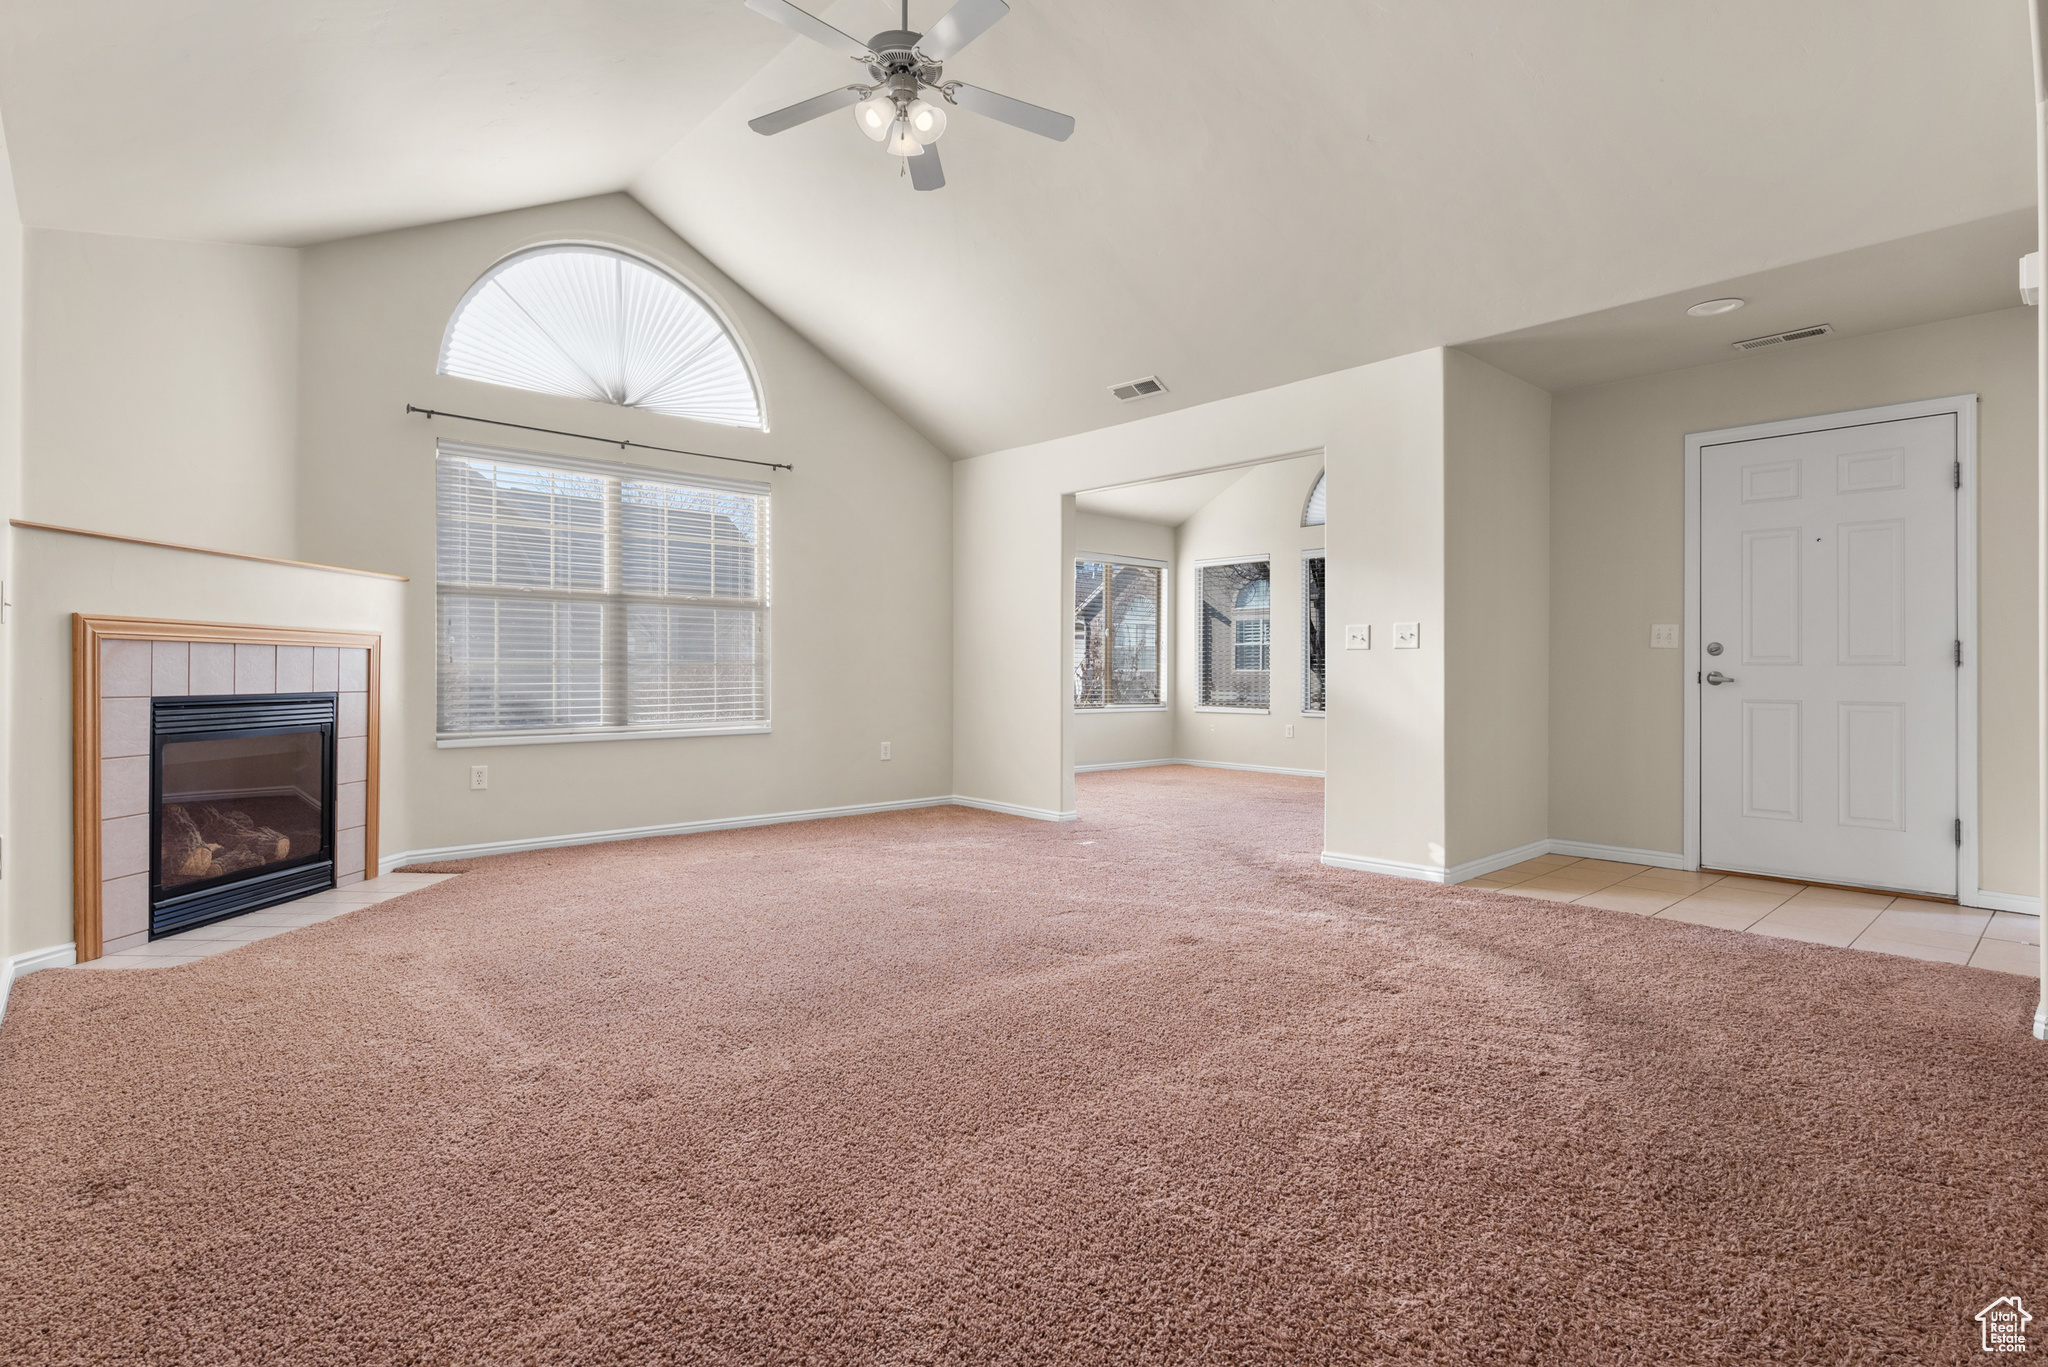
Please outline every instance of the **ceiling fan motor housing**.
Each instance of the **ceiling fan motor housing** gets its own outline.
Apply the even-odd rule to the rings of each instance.
[[[877,33],[868,43],[875,61],[868,63],[868,70],[875,81],[889,85],[900,92],[906,90],[914,96],[919,83],[931,84],[937,81],[941,73],[941,64],[929,61],[915,51],[915,44],[923,35],[906,29]]]

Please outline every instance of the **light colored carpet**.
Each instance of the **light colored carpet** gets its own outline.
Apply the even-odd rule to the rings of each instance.
[[[2011,976],[1319,868],[1319,783],[1173,767],[1083,776],[1080,824],[1059,827],[954,808],[509,856],[419,893],[192,965],[123,974],[40,972],[17,984],[0,1042],[0,1361],[43,1364],[1765,1362],[1951,1362],[1972,1355],[1975,1312],[2000,1294],[2048,1295],[2048,1048],[2026,1038],[2033,985]]]

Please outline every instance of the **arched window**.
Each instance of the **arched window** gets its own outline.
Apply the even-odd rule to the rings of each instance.
[[[1319,473],[1306,502],[1301,524],[1305,527],[1326,525],[1326,471]]]
[[[1234,607],[1234,669],[1241,672],[1267,670],[1270,666],[1270,579],[1263,575],[1242,587],[1236,596]]]
[[[500,262],[472,287],[449,321],[438,369],[443,374],[545,393],[582,398],[731,426],[762,428],[762,406],[752,372],[733,337],[705,302],[677,279],[640,258],[594,245],[558,244],[528,250]]]

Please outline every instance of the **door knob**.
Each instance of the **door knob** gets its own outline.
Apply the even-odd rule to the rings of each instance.
[[[1734,677],[1723,674],[1719,671],[1711,671],[1705,677],[1705,681],[1710,685],[1717,686],[1723,684],[1735,682]]]

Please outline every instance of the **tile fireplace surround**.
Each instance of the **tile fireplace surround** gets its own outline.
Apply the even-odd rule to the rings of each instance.
[[[335,735],[335,871],[339,887],[362,881],[377,865],[380,638],[379,634],[74,615],[74,936],[79,963],[146,942],[149,922],[149,776],[152,697],[334,691],[340,708]]]

